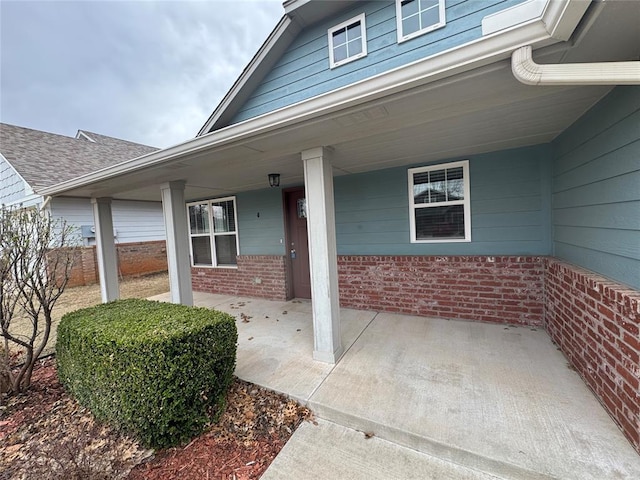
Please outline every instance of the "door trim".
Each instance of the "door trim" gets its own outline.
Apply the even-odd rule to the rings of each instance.
[[[305,189],[304,185],[299,186],[282,188],[282,205],[284,225],[284,246],[286,285],[286,297],[288,301],[294,298],[293,273],[293,267],[289,253],[289,246],[291,243],[289,223],[288,215],[287,194],[299,191],[304,191]]]

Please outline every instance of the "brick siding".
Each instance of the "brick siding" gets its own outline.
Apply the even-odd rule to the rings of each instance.
[[[84,247],[76,250],[68,284],[69,287],[88,285],[93,284],[97,282],[97,263],[95,247]]]
[[[119,244],[116,246],[118,257],[120,274],[124,277],[163,272],[167,271],[168,267],[167,263],[166,246],[165,240],[158,241],[140,242]]]
[[[598,398],[636,449],[640,451],[640,293],[590,272],[569,265],[551,257],[524,256],[338,256],[338,265],[341,307],[448,318],[545,327],[552,338]],[[237,269],[213,268],[192,268],[193,290],[233,295],[283,300],[287,298],[286,256],[239,256]]]
[[[546,258],[546,292],[545,325],[549,334],[597,397],[634,446],[640,453],[640,292],[636,291],[591,272],[570,265],[553,258]]]
[[[346,307],[418,315],[502,323],[541,326],[543,322],[543,257],[481,256],[339,256],[338,263],[341,305]]]
[[[192,287],[194,291],[225,294],[241,296],[266,298],[273,300],[287,300],[287,286],[285,256],[237,256],[237,268],[210,268],[192,267]]]
[[[119,272],[123,278],[162,272],[167,272],[166,241],[151,241],[149,242],[140,242],[117,244],[116,249],[118,258]],[[76,253],[69,283],[69,287],[94,284],[99,282],[99,276],[95,246],[79,248]]]

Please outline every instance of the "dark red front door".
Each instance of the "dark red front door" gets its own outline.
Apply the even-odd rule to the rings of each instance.
[[[287,218],[288,238],[287,255],[289,255],[291,268],[293,297],[311,299],[310,271],[307,227],[305,193],[303,188],[285,192],[285,202]]]

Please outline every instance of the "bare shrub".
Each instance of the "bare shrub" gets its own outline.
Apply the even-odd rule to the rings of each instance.
[[[4,342],[0,366],[4,395],[18,394],[29,388],[34,365],[48,342],[51,330],[53,307],[63,292],[68,282],[75,253],[76,239],[72,228],[64,222],[54,220],[45,212],[32,208],[28,209],[2,206],[0,210],[0,335]],[[21,366],[12,370],[11,356],[16,351],[20,352]],[[17,328],[18,319],[22,325],[30,325],[26,330]],[[0,403],[3,396],[0,392]]]

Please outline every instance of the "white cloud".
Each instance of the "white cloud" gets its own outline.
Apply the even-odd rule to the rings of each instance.
[[[2,2],[0,52],[2,58],[0,92],[0,121],[72,136],[79,128],[162,147],[183,141],[194,136],[276,24],[283,12],[280,1],[264,1],[250,2],[233,1],[115,2]]]

